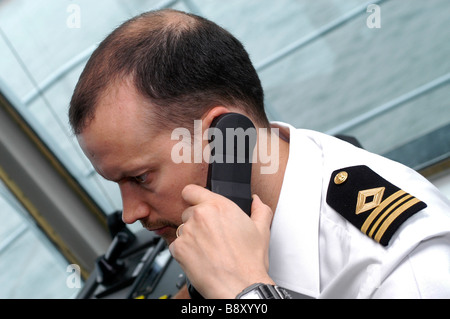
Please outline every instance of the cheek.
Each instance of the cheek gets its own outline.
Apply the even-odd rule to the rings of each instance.
[[[190,174],[190,182],[187,184],[195,184],[204,187],[206,186],[208,171],[208,165],[207,163],[203,163],[201,164],[193,164],[195,165],[191,171]]]
[[[182,213],[189,205],[181,198],[181,193],[185,186],[189,184],[197,184],[205,188],[208,168],[208,165],[192,164],[182,163],[184,164],[175,164],[166,166],[162,171],[166,174],[159,175],[157,186],[154,191],[147,195],[152,198],[151,200],[154,211],[161,218],[168,219],[175,223],[180,223]]]
[[[185,186],[191,184],[196,184],[205,187],[206,183],[208,168],[208,163],[202,163],[195,164],[189,163],[174,163],[170,161],[166,161],[165,165],[161,166],[152,194],[154,200],[160,203],[158,206],[162,205],[167,207],[167,205],[175,206],[178,208],[185,204],[181,197],[181,193]]]
[[[206,186],[206,182],[208,169],[208,163],[197,164],[183,163],[181,164],[175,164],[170,167],[168,176],[170,176],[170,188],[177,191],[180,195],[182,190],[185,186],[190,184],[194,184],[202,186]]]
[[[157,183],[153,193],[154,200],[164,207],[171,206],[176,207],[178,210],[183,203],[181,196],[181,192],[186,185],[196,182],[195,177],[199,174],[196,174],[189,169],[189,165],[185,164],[173,164],[171,165],[167,165],[159,174]]]

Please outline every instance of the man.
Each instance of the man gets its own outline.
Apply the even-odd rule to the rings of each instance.
[[[100,175],[119,184],[123,203],[123,220],[127,223],[139,222],[165,239],[173,256],[180,263],[194,287],[206,298],[233,298],[238,297],[281,298],[300,296],[331,298],[408,297],[450,297],[450,225],[448,201],[430,184],[410,169],[320,133],[296,129],[284,123],[269,123],[264,112],[263,93],[259,79],[243,46],[229,33],[206,19],[172,10],[163,10],[143,14],[124,23],[101,43],[88,62],[74,91],[69,112],[70,122],[84,152]],[[194,134],[194,121],[200,121],[202,137],[215,118],[229,112],[241,113],[253,121],[259,135],[257,147],[272,149],[278,168],[269,174],[263,174],[263,161],[253,163],[251,187],[254,194],[250,218],[233,202],[205,189],[208,167],[207,160],[185,162],[173,161],[173,150],[179,141],[171,137],[176,128],[188,128]],[[202,149],[208,148],[208,140],[202,139]]]

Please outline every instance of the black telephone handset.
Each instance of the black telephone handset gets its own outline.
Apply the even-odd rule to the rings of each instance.
[[[239,206],[246,214],[250,216],[252,200],[251,195],[251,176],[253,151],[256,144],[256,130],[254,125],[251,120],[242,114],[234,113],[227,113],[219,116],[213,120],[210,129],[209,144],[211,147],[211,155],[206,188],[231,200]],[[188,290],[192,299],[203,298],[187,280]]]

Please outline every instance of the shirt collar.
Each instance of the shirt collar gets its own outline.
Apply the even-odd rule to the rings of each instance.
[[[289,138],[289,156],[282,187],[278,203],[272,224],[269,252],[270,265],[269,274],[278,285],[312,297],[317,297],[320,291],[318,234],[322,192],[322,153],[315,143],[293,127],[284,123],[274,122],[272,126],[280,129],[280,134]]]

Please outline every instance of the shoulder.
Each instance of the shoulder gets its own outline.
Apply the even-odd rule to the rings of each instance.
[[[427,207],[426,203],[391,183],[365,165],[359,165],[357,166],[347,167],[341,168],[333,172],[330,179],[326,196],[326,201],[332,208],[363,233],[382,245],[387,246],[394,233],[408,218]]]
[[[348,161],[352,166],[335,166],[330,158],[324,179],[324,205],[328,206],[328,212],[333,212],[342,218],[352,230],[346,232],[347,243],[352,251],[359,254],[365,250],[363,254],[367,260],[377,260],[376,266],[366,268],[367,277],[361,284],[360,296],[388,298],[402,297],[441,298],[450,298],[450,271],[448,267],[450,263],[450,208],[449,201],[428,181],[413,170],[399,163],[362,151],[355,150],[354,157]],[[340,155],[334,153],[334,159]],[[324,154],[328,151],[324,148]]]
[[[321,150],[323,195],[324,205],[328,206],[363,234],[383,246],[388,246],[408,225],[419,224],[418,229],[411,235],[417,241],[441,232],[443,224],[450,231],[450,202],[438,189],[419,173],[404,165],[368,151],[336,138],[322,133],[308,130],[296,130],[296,134],[304,135],[309,139]],[[419,218],[411,219],[415,214],[419,214]]]
[[[290,138],[292,143],[290,153],[297,155],[288,160],[296,160],[290,166],[297,166],[296,172],[300,172],[307,178],[302,178],[301,184],[306,182],[313,184],[321,182],[322,186],[322,210],[340,215],[349,223],[366,236],[374,240],[382,246],[388,246],[392,238],[400,231],[403,225],[412,224],[410,218],[418,213],[431,222],[426,224],[421,221],[425,229],[416,236],[427,236],[425,232],[434,233],[431,225],[440,223],[438,216],[447,221],[450,217],[450,202],[428,180],[412,169],[402,164],[365,150],[340,139],[315,131],[290,127]],[[297,186],[300,182],[296,179],[286,179]],[[303,166],[311,165],[309,170]]]
[[[327,270],[327,276],[333,278],[348,268],[348,264],[362,265],[364,271],[360,274],[353,274],[355,278],[359,278],[361,290],[359,295],[372,297],[419,296],[427,297],[447,295],[450,278],[448,267],[450,260],[450,205],[448,200],[426,179],[410,168],[336,138],[315,131],[296,129],[290,133],[305,143],[297,143],[297,147],[308,146],[302,156],[310,156],[308,151],[313,150],[314,161],[321,164],[314,167],[315,178],[322,180],[322,202],[320,210],[320,224],[321,262]],[[313,179],[311,172],[307,177]]]

